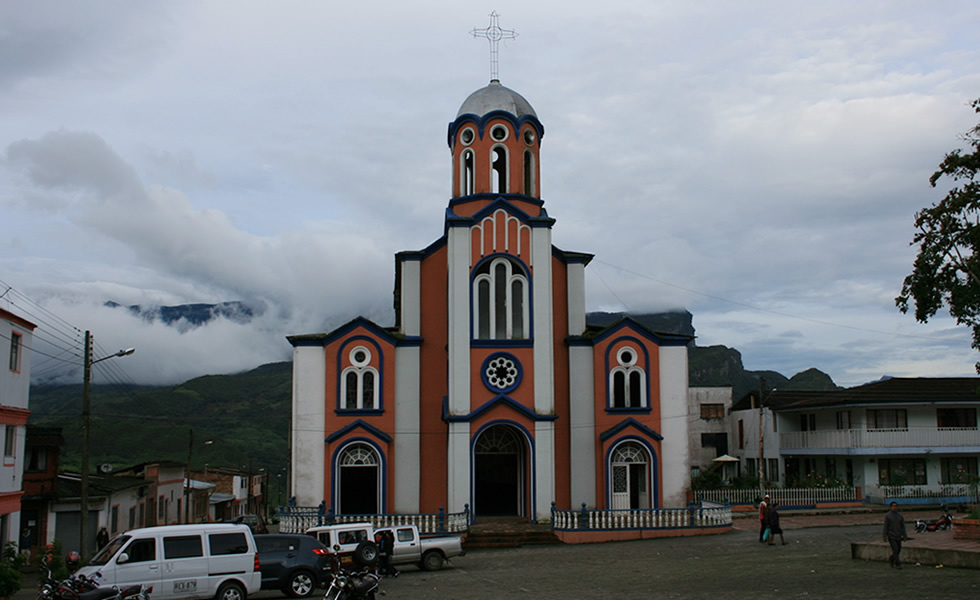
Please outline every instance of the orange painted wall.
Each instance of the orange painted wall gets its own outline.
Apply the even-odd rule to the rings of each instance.
[[[570,405],[569,376],[569,350],[566,341],[568,334],[568,298],[567,265],[553,256],[552,261],[553,325],[554,351],[554,400],[556,413],[559,417],[555,424],[555,501],[558,508],[563,509],[570,508],[571,491],[570,436],[568,420]]]
[[[607,467],[606,462],[607,453],[612,445],[616,444],[618,436],[604,442],[599,441],[599,434],[614,427],[626,419],[631,418],[661,434],[663,430],[660,411],[659,348],[654,342],[627,326],[595,345],[594,352],[595,408],[596,461],[597,469],[596,480],[597,508],[606,508]],[[647,404],[651,409],[649,413],[617,412],[610,412],[606,410],[608,403],[608,370],[618,364],[615,357],[618,350],[624,345],[629,345],[641,352],[645,350],[646,354],[637,364],[642,365],[646,372],[648,384],[647,393]],[[648,440],[656,455],[657,466],[656,473],[657,505],[662,504],[662,452],[660,441]]]
[[[421,335],[424,341],[420,349],[420,466],[420,495],[422,512],[437,512],[448,496],[447,484],[448,474],[448,426],[442,419],[444,400],[448,393],[448,292],[447,249],[443,246],[424,259],[421,264]]]
[[[394,434],[394,401],[395,361],[394,345],[366,327],[356,327],[345,335],[333,341],[325,347],[325,431],[329,434],[342,429],[356,421],[361,420],[390,435]],[[363,346],[371,352],[371,361],[367,364],[379,372],[380,378],[379,400],[384,411],[380,413],[358,414],[339,413],[337,409],[340,390],[340,377],[344,370],[351,365],[350,351],[357,346]],[[328,503],[332,502],[333,462],[336,451],[351,439],[358,437],[368,437],[376,444],[387,460],[386,481],[385,488],[387,493],[385,501],[389,507],[393,505],[394,466],[397,458],[393,453],[393,446],[368,434],[365,430],[357,429],[340,438],[324,445],[324,457],[327,473],[324,483],[323,498],[328,499]]]

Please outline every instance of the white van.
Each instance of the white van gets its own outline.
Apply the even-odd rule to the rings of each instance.
[[[115,537],[78,572],[89,576],[101,573],[103,585],[118,585],[145,584],[153,586],[151,598],[188,600],[214,598],[218,600],[245,600],[248,594],[259,592],[261,585],[261,575],[255,541],[249,526],[218,523],[163,526],[130,530]]]

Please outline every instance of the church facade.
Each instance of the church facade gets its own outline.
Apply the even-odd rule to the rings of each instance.
[[[288,336],[294,348],[290,491],[300,506],[324,505],[341,514],[461,512],[467,506],[474,516],[519,516],[531,521],[548,520],[552,508],[651,508],[684,506],[689,482],[687,415],[687,336],[656,333],[627,317],[607,327],[591,327],[586,323],[585,270],[593,255],[562,250],[552,245],[553,220],[545,209],[541,191],[541,144],[545,131],[532,106],[519,94],[495,81],[467,97],[447,130],[453,180],[443,236],[421,250],[396,254],[394,326],[385,327],[360,317],[329,333]]]

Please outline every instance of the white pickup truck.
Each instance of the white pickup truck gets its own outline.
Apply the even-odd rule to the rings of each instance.
[[[371,523],[365,522],[312,527],[306,533],[315,537],[329,548],[340,548],[338,552],[342,557],[352,557],[359,544],[364,541],[373,541],[376,531],[391,530],[395,539],[392,555],[392,564],[415,564],[426,570],[439,570],[448,559],[464,555],[461,538],[457,536],[449,536],[426,538],[421,537],[416,526],[410,525],[375,529]]]

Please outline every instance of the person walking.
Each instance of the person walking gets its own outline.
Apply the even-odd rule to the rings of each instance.
[[[768,525],[768,511],[770,498],[769,494],[765,494],[759,506],[760,531],[759,536],[759,542],[765,542],[764,535]]]
[[[903,540],[908,540],[907,535],[904,518],[898,511],[898,504],[894,501],[890,503],[890,511],[885,515],[883,530],[883,538],[890,543],[892,553],[889,559],[890,566],[898,569],[902,568],[899,556]]]
[[[774,545],[775,535],[779,534],[782,545],[786,545],[783,535],[783,531],[780,526],[780,519],[778,511],[779,505],[778,501],[773,501],[770,510],[769,509],[768,522],[770,533],[768,539],[768,545]]]

